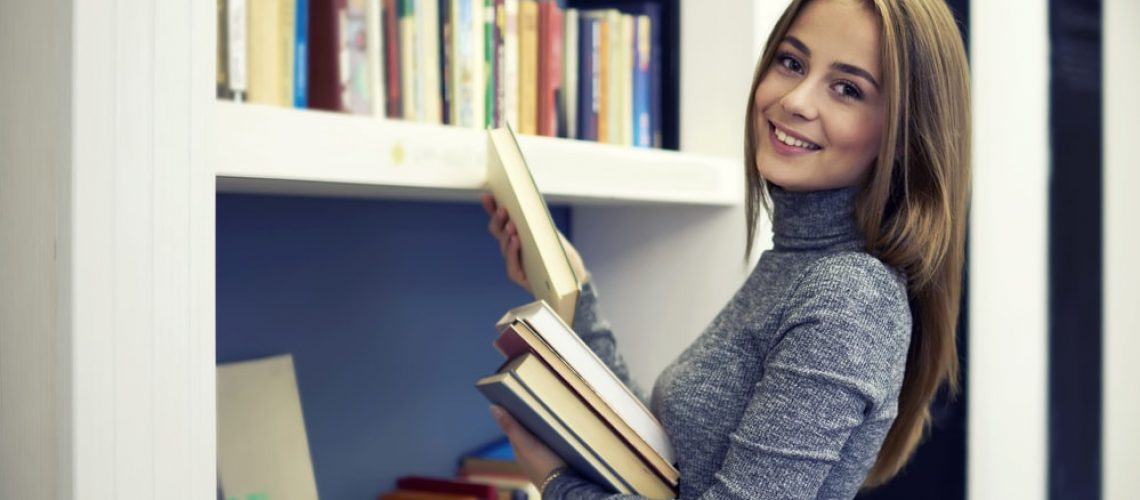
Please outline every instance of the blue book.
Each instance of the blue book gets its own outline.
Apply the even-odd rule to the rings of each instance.
[[[294,64],[293,107],[298,108],[306,108],[308,88],[307,79],[308,73],[307,69],[308,53],[308,8],[309,0],[296,0],[295,17],[295,43]]]
[[[577,137],[583,140],[598,141],[598,126],[600,79],[600,42],[599,19],[584,14],[579,17],[579,58],[578,79],[579,83]]]
[[[652,147],[652,131],[650,119],[650,102],[651,98],[650,65],[651,39],[652,33],[651,22],[647,16],[637,16],[634,23],[633,92],[633,122],[632,127],[634,145],[640,147]]]

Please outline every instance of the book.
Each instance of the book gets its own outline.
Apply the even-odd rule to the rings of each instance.
[[[399,489],[380,495],[380,500],[483,500],[482,498],[474,495],[451,494],[435,492]]]
[[[520,0],[518,18],[518,122],[511,125],[518,127],[518,133],[532,135],[537,132],[538,114],[537,108],[538,100],[539,52],[539,5],[537,0]]]
[[[495,374],[479,380],[476,386],[489,400],[505,408],[525,427],[533,433],[579,473],[618,493],[639,495],[649,498],[674,498],[675,492],[667,485],[586,406],[538,357],[528,353],[511,359]]]
[[[475,498],[479,500],[495,500],[499,497],[494,486],[461,480],[435,478],[420,476],[405,476],[397,479],[396,486],[398,490],[427,492]]]
[[[258,494],[273,498],[300,500],[317,500],[317,491],[292,356],[283,355],[249,361],[223,364],[217,367],[217,453],[219,476],[223,491],[229,496],[243,498]]]
[[[505,357],[513,358],[529,352],[537,356],[629,446],[640,456],[667,485],[676,488],[679,482],[679,471],[672,465],[673,459],[667,436],[662,426],[630,391],[615,387],[612,382],[616,379],[604,364],[591,352],[581,352],[581,348],[589,348],[566,338],[569,350],[578,350],[578,354],[569,354],[570,358],[589,359],[581,369],[574,368],[525,322],[512,319],[496,326],[501,332],[494,345]],[[625,413],[636,417],[627,421],[614,409],[622,405],[628,406]],[[610,402],[603,398],[597,387],[608,387],[613,396]],[[598,377],[607,372],[612,381],[598,380],[588,381],[586,377]],[[640,414],[648,414],[650,418],[635,418]],[[663,451],[657,451],[652,443],[656,443]],[[640,425],[639,429],[633,426],[634,421]]]
[[[487,178],[490,189],[499,205],[506,207],[510,218],[517,228],[521,247],[522,265],[532,292],[537,299],[545,300],[568,324],[572,324],[582,280],[576,275],[563,246],[546,204],[536,185],[513,131],[508,127],[489,130],[487,148]]]
[[[572,8],[564,10],[563,25],[563,55],[561,105],[563,124],[560,131],[560,137],[577,138],[577,122],[579,89],[578,84],[578,65],[580,60],[578,35],[579,29],[579,23],[578,10]]]

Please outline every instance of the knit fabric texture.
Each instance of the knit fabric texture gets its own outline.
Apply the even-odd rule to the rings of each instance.
[[[856,496],[896,416],[912,325],[904,276],[868,253],[854,223],[854,188],[796,193],[772,187],[774,248],[764,252],[743,285],[702,334],[657,379],[649,406],[667,430],[680,474],[679,499],[848,499]],[[645,394],[632,382],[609,325],[601,315],[596,288],[587,283],[580,296],[573,327],[597,355],[645,402]],[[548,484],[544,498],[561,499],[640,498],[615,494],[569,471]]]

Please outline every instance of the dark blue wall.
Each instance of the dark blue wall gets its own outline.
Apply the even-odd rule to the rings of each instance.
[[[370,499],[393,487],[395,477],[406,474],[453,475],[458,455],[502,435],[490,417],[487,403],[474,388],[475,379],[494,372],[503,360],[492,347],[494,323],[507,309],[533,300],[507,279],[497,245],[486,230],[488,218],[476,203],[428,203],[223,194],[217,197],[217,361],[221,363],[291,352],[294,360],[316,479],[322,499]],[[568,234],[569,209],[554,208],[555,222]]]

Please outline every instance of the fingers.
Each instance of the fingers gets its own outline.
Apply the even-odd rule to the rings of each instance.
[[[489,215],[493,215],[498,208],[497,203],[493,196],[489,193],[483,193],[480,198],[481,198],[481,203],[485,211]]]
[[[507,249],[504,255],[507,261],[507,266],[509,278],[521,285],[526,286],[526,276],[521,261],[521,244],[516,230],[511,229],[515,232],[510,235]]]

